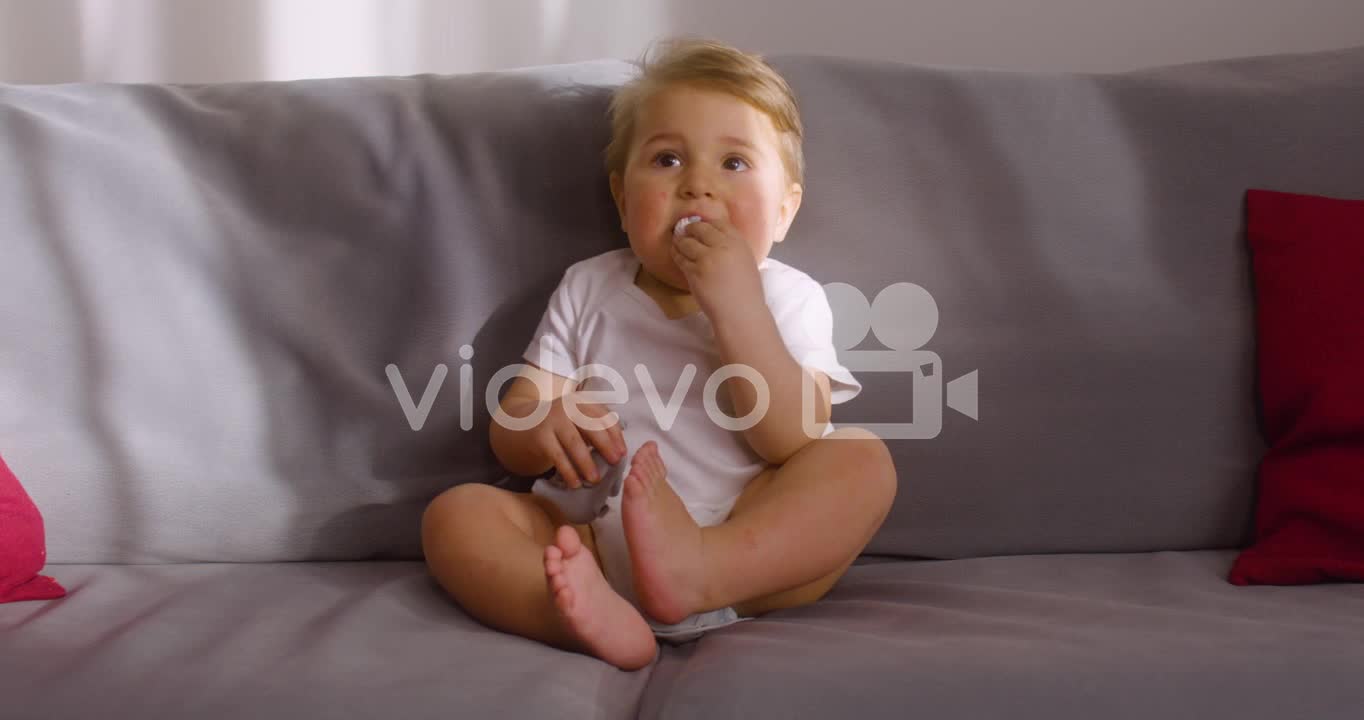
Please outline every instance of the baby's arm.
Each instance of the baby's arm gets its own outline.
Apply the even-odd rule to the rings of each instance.
[[[738,417],[745,417],[756,408],[760,390],[765,390],[767,406],[761,409],[754,424],[742,431],[753,450],[770,464],[781,465],[812,440],[823,435],[823,425],[829,419],[830,391],[828,378],[814,370],[803,367],[790,350],[768,303],[767,291],[750,250],[729,225],[712,219],[686,224],[679,223],[673,234],[672,256],[687,278],[691,291],[712,324],[722,362],[757,373],[751,382],[741,376],[724,380]],[[802,312],[816,296],[822,299],[822,289],[811,279],[804,293],[799,287],[782,291],[788,301],[803,301]],[[814,407],[805,412],[804,388],[812,379],[815,385]],[[813,414],[815,427],[807,433],[806,414]]]
[[[770,309],[765,304],[757,307],[737,308],[726,318],[713,320],[719,352],[724,364],[739,364],[756,370],[765,382],[769,393],[767,410],[755,424],[744,432],[746,439],[755,452],[772,464],[782,464],[813,439],[803,429],[802,386],[807,372],[815,376],[815,438],[822,434],[822,427],[830,418],[830,382],[826,373],[802,367],[792,356],[781,336]],[[757,404],[757,389],[747,380],[736,376],[724,382],[738,417],[745,417]]]
[[[532,492],[556,504],[570,524],[585,524],[605,513],[608,499],[621,493],[626,466],[621,422],[609,430],[588,431],[578,427],[565,415],[560,401],[572,388],[572,380],[528,364],[503,397],[490,432],[494,454],[509,471],[525,476],[541,475],[558,466],[553,478],[541,478],[532,486]],[[520,419],[530,415],[547,402],[551,403],[545,418],[533,427],[519,430],[508,427],[501,421],[507,418]],[[574,403],[588,415],[596,418],[606,413],[605,408],[588,403]],[[587,446],[583,433],[594,443],[611,445],[610,455],[618,460],[612,465],[598,448]],[[571,438],[567,443],[558,439]]]
[[[508,471],[526,477],[541,475],[554,466],[554,460],[540,447],[534,434],[535,428],[516,430],[507,427],[498,419],[508,416],[514,419],[524,418],[536,410],[542,403],[554,400],[566,394],[572,380],[531,365],[526,365],[500,401],[498,413],[494,415],[490,433],[490,443],[495,456]],[[548,394],[542,398],[540,388],[548,388]]]

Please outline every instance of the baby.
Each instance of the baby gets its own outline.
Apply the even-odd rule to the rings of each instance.
[[[434,499],[423,516],[424,555],[434,577],[468,613],[488,626],[594,656],[627,671],[647,666],[657,657],[657,639],[683,640],[728,623],[814,602],[828,592],[880,527],[896,494],[896,472],[884,443],[865,429],[829,426],[830,405],[856,396],[862,385],[839,363],[832,342],[832,312],[818,281],[768,256],[772,245],[783,241],[802,201],[802,126],[790,87],[762,58],[712,41],[668,42],[613,99],[606,161],[611,191],[630,245],[569,266],[524,356],[529,363],[503,396],[491,430],[492,450],[508,471],[527,477],[555,472],[571,488],[602,480],[594,452],[613,466],[628,462],[623,488],[602,516],[585,524],[569,524],[557,504],[537,494],[511,492],[486,484],[460,484]]]

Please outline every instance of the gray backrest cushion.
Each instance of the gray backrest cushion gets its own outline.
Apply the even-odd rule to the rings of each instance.
[[[1364,198],[1364,51],[1363,47],[1347,51],[1214,62],[1111,75],[1020,74],[813,60],[783,63],[802,99],[809,133],[810,178],[796,236],[780,247],[793,265],[810,267],[822,282],[845,281],[868,293],[902,280],[921,285],[935,299],[940,315],[937,332],[925,347],[941,356],[944,380],[978,370],[978,422],[946,409],[939,436],[893,443],[901,485],[896,509],[870,547],[873,551],[951,557],[1017,553],[1161,550],[1239,546],[1251,528],[1256,463],[1263,449],[1256,421],[1251,273],[1243,232],[1243,194],[1249,186]],[[853,413],[857,399],[840,408],[835,420],[889,419],[908,405],[908,382],[863,375],[869,408]]]
[[[459,347],[474,347],[475,384],[482,388],[495,368],[515,362],[568,262],[619,246],[608,188],[598,180],[607,130],[601,116],[611,89],[629,75],[629,65],[616,61],[492,75],[328,80],[212,86],[72,85],[0,90],[0,209],[5,251],[0,276],[0,448],[45,514],[51,562],[171,562],[420,557],[419,519],[425,503],[453,483],[499,479],[480,392],[470,430],[459,427]],[[450,371],[420,432],[413,431],[384,370],[394,363],[418,400],[439,363]]]
[[[498,480],[483,392],[495,371],[517,361],[564,267],[624,243],[600,166],[610,88],[633,72],[628,63],[609,61],[493,74],[182,86],[0,86],[0,449],[46,515],[51,562],[249,561],[420,557],[419,516],[428,499],[453,483]],[[802,213],[774,255],[826,283],[849,282],[869,298],[892,283],[917,283],[936,300],[940,323],[923,350],[938,354],[941,381],[978,371],[979,421],[946,409],[936,437],[890,441],[902,483],[896,506],[870,551],[938,557],[1065,551],[1138,551],[1238,545],[1248,532],[1260,442],[1254,420],[1250,269],[1240,234],[1243,189],[1253,186],[1343,196],[1364,196],[1364,47],[1347,51],[1208,63],[1115,75],[1009,73],[805,57],[774,58],[802,101],[809,173]],[[910,373],[860,372],[865,395],[835,409],[837,423],[914,421]],[[450,371],[420,431],[413,431],[384,370],[393,363],[417,400],[439,364]],[[462,345],[475,349],[468,392],[459,388]],[[461,428],[461,395],[472,400],[470,429]]]

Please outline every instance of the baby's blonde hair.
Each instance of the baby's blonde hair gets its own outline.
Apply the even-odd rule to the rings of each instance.
[[[683,85],[726,93],[749,104],[768,116],[777,130],[780,151],[789,181],[804,185],[803,128],[794,95],[785,80],[758,55],[742,51],[718,41],[683,37],[665,39],[659,43],[661,53],[650,59],[648,51],[637,64],[641,69],[640,74],[620,87],[614,94],[610,103],[611,139],[604,151],[607,173],[624,173],[636,124],[637,111],[656,93],[671,86]]]

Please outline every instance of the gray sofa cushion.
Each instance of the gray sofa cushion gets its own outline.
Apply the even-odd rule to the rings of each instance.
[[[469,430],[460,428],[459,347],[474,347],[475,388],[484,388],[495,370],[516,361],[568,262],[617,246],[606,184],[595,184],[607,131],[600,112],[629,65],[611,61],[495,75],[363,79],[201,86],[74,85],[0,88],[0,349],[0,432],[7,458],[45,514],[52,562],[157,562],[420,558],[419,517],[429,499],[455,483],[495,481],[502,474],[488,445],[488,414],[478,391]],[[438,363],[451,371],[420,432],[413,430],[385,373],[392,363],[419,400]]]
[[[359,718],[544,717],[632,718],[651,672],[625,673],[590,656],[560,651],[524,638],[492,631],[470,618],[443,595],[420,562],[345,563],[168,564],[131,566],[63,565],[51,567],[71,591],[60,601],[0,605],[0,717],[17,719],[140,718],[260,719]]]
[[[1364,47],[1340,52],[1222,61],[1111,75],[1061,75],[958,70],[825,60],[793,60],[781,64],[800,94],[809,136],[809,186],[792,237],[778,247],[784,261],[810,269],[821,282],[844,281],[868,292],[905,280],[929,290],[941,311],[937,333],[925,347],[940,354],[945,380],[979,370],[979,421],[946,409],[939,437],[892,442],[902,487],[895,508],[871,549],[943,558],[1033,552],[1130,551],[1237,546],[1249,539],[1255,465],[1264,447],[1256,429],[1249,257],[1241,234],[1244,190],[1249,187],[1291,188],[1310,193],[1364,198]],[[835,422],[903,417],[909,383],[863,372],[864,398],[838,407]]]
[[[809,717],[1055,720],[1061,718],[1120,720],[1231,718],[1246,720],[1356,717],[1364,699],[1358,680],[1364,671],[1364,586],[1356,584],[1239,588],[1223,580],[1234,555],[1230,550],[1133,554],[1039,555],[865,565],[852,568],[828,596],[815,605],[777,612],[727,629],[663,656],[655,668],[640,709],[640,718],[696,718]]]
[[[251,561],[420,557],[418,519],[426,501],[453,483],[496,480],[482,392],[495,370],[517,361],[564,267],[624,243],[600,166],[606,96],[631,70],[619,61],[491,74],[185,86],[0,86],[0,349],[0,430],[6,456],[46,516],[52,562]],[[1240,232],[1242,192],[1251,185],[1338,196],[1364,195],[1364,46],[1353,50],[1199,64],[1115,75],[1005,73],[818,58],[777,58],[800,96],[808,131],[809,182],[801,215],[775,255],[826,283],[849,282],[869,297],[897,281],[921,284],[937,301],[941,323],[925,350],[940,356],[939,379],[979,371],[979,421],[945,409],[941,433],[932,439],[891,441],[902,480],[897,505],[870,550],[931,557],[1237,546],[1247,538],[1260,443],[1254,417],[1249,272]],[[836,423],[911,421],[909,374],[863,372],[864,395],[836,409]],[[451,370],[420,431],[412,430],[384,371],[392,363],[418,400],[439,363]],[[473,346],[472,424],[460,428],[459,349]]]
[[[421,564],[412,562],[51,566],[72,593],[62,601],[0,605],[0,715],[58,720],[92,717],[303,718],[383,717],[816,718],[1143,718],[1340,719],[1356,717],[1364,698],[1357,681],[1364,671],[1364,585],[1235,587],[1223,580],[1234,552],[1024,556],[856,564],[824,600],[714,632],[692,644],[664,648],[657,664],[635,673],[484,628],[443,597]]]

